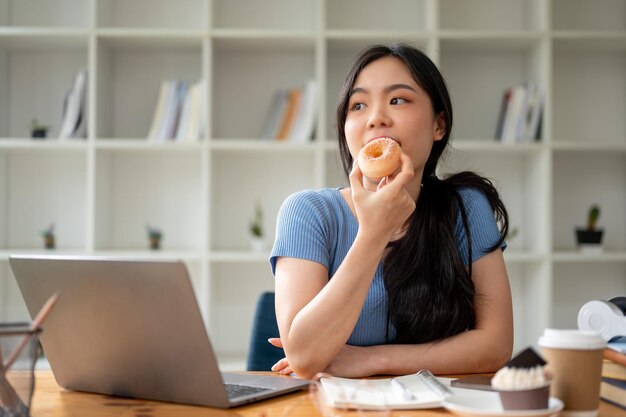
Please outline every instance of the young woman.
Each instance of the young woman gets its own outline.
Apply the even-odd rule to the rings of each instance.
[[[497,370],[510,358],[513,341],[513,324],[510,289],[502,253],[508,226],[507,212],[491,181],[466,171],[441,180],[435,176],[437,164],[450,139],[453,117],[451,103],[444,79],[430,59],[420,51],[403,43],[390,46],[377,45],[363,51],[344,82],[336,112],[340,153],[351,187],[340,189],[307,190],[290,196],[282,205],[278,218],[276,239],[270,260],[275,277],[276,311],[281,337],[270,342],[285,349],[286,357],[271,369],[308,378],[322,371],[338,376],[359,377],[380,374],[409,374],[425,368],[439,374],[488,372]],[[390,137],[402,147],[401,168],[386,178],[366,178],[354,162],[361,148],[378,137]]]

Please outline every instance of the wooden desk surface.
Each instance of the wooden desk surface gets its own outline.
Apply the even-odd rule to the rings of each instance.
[[[57,385],[51,371],[36,371],[36,387],[31,410],[31,417],[158,417],[162,416],[191,417],[211,416],[220,417],[307,417],[320,415],[309,399],[306,391],[291,394],[228,410],[224,410],[206,407],[188,406],[154,401],[129,399],[64,390]],[[453,415],[444,409],[435,409],[410,411],[404,410],[394,411],[393,416],[442,417]],[[600,417],[624,417],[626,412],[601,400],[600,409]],[[348,414],[357,416],[356,412]]]

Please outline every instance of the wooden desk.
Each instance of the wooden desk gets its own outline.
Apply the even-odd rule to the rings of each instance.
[[[306,391],[291,394],[228,410],[224,410],[205,407],[189,406],[145,400],[127,399],[96,394],[83,393],[65,390],[57,385],[51,371],[36,371],[36,388],[31,411],[32,417],[159,417],[199,417],[203,416],[228,417],[314,417],[321,416],[309,399]],[[394,412],[392,416],[439,417],[445,417],[453,415],[443,408],[426,410],[412,411],[403,410]],[[600,417],[624,417],[626,412],[601,400],[600,411]],[[356,412],[349,414],[357,416]]]

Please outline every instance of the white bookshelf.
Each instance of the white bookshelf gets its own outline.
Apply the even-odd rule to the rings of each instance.
[[[505,255],[514,295],[516,350],[535,342],[545,326],[575,327],[577,311],[586,300],[626,295],[626,0],[393,0],[385,2],[371,0],[0,0],[0,320],[16,320],[28,317],[7,262],[11,252],[45,253],[39,231],[56,222],[58,253],[99,254],[120,256],[182,259],[188,264],[208,329],[225,367],[243,366],[257,294],[274,286],[267,262],[277,211],[285,196],[300,189],[344,185],[334,136],[335,105],[341,83],[358,51],[373,42],[407,41],[423,49],[440,67],[449,84],[455,112],[452,148],[440,172],[471,168],[491,177],[503,195],[518,235],[510,243]],[[155,144],[146,140],[160,82],[167,77],[192,82],[205,78],[208,128],[203,140],[194,144]],[[258,137],[275,89],[295,87],[311,77],[321,86],[315,140],[301,145],[261,141]],[[541,142],[505,146],[493,140],[502,92],[508,86],[534,80],[546,90]],[[63,97],[78,69],[88,68],[89,137],[83,141],[57,141]],[[591,203],[602,205],[600,225],[606,228],[604,253],[581,255],[575,248],[574,227],[583,223]],[[257,200],[265,209],[267,252],[250,252],[247,226]],[[149,251],[144,226],[147,221],[164,230],[163,250]],[[50,126],[49,139],[38,141],[27,138],[32,117]]]

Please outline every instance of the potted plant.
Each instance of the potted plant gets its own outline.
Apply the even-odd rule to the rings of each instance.
[[[54,223],[51,223],[48,228],[42,231],[41,230],[41,235],[44,239],[44,247],[47,249],[55,249],[55,237],[54,230],[55,226]]]
[[[159,250],[161,246],[161,241],[163,234],[161,230],[152,226],[147,223],[146,228],[148,234],[149,244],[150,249],[155,250]]]
[[[41,125],[36,118],[34,118],[31,123],[31,137],[33,138],[42,139],[47,137],[48,126]]]
[[[263,210],[262,206],[258,203],[256,203],[255,208],[255,212],[254,217],[250,220],[249,227],[251,246],[253,251],[263,251],[265,247],[264,237],[263,220]]]
[[[586,251],[602,251],[602,241],[604,229],[597,227],[597,222],[600,216],[601,211],[599,205],[592,205],[588,211],[587,220],[587,225],[585,228],[581,227],[576,228],[576,236],[579,249]]]

